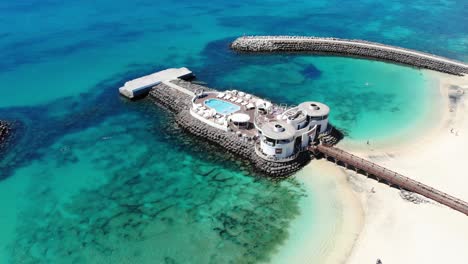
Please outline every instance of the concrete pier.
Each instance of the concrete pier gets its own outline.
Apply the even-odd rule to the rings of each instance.
[[[231,49],[239,52],[262,53],[297,52],[301,52],[319,54],[326,54],[367,58],[398,63],[415,67],[428,69],[445,73],[456,75],[461,75],[468,74],[468,64],[435,55],[394,46],[360,40],[353,40],[333,38],[308,37],[298,36],[247,36],[236,39],[231,45]]]
[[[186,79],[192,78],[194,75],[188,68],[183,67],[181,68],[172,68],[161,71],[126,82],[123,86],[119,88],[119,92],[124,96],[130,99],[145,95],[149,92],[152,87],[162,82],[168,82],[177,78]]]
[[[310,161],[311,155],[306,151],[301,152],[294,160],[283,162],[273,162],[263,159],[256,154],[255,149],[255,141],[241,137],[235,133],[221,130],[207,124],[193,117],[189,112],[191,105],[192,94],[201,89],[205,91],[216,91],[210,88],[178,79],[167,82],[163,82],[153,87],[149,94],[149,96],[153,101],[162,106],[174,114],[177,124],[192,134],[205,139],[224,148],[234,154],[242,158],[250,161],[256,171],[271,177],[285,177],[299,170]]]

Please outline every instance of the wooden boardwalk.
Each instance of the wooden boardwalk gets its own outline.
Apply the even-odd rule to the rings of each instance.
[[[462,213],[468,216],[468,203],[443,192],[395,172],[387,169],[374,163],[337,148],[323,145],[313,146],[312,150],[319,151],[327,158],[332,157],[336,162],[341,161],[347,168],[350,167],[354,168],[357,172],[361,171],[368,175],[373,175],[379,180],[384,180],[390,185],[394,185],[412,192],[417,193],[449,207]]]

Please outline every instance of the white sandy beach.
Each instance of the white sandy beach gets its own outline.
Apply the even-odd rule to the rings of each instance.
[[[351,185],[361,200],[365,215],[364,225],[350,257],[346,263],[354,264],[375,263],[378,257],[385,263],[465,263],[468,257],[468,216],[432,201],[428,203],[415,204],[401,198],[399,190],[348,171]],[[434,106],[434,117],[430,129],[421,129],[420,134],[410,139],[381,146],[362,144],[362,148],[356,148],[356,144],[342,144],[341,147],[360,156],[377,162],[386,167],[464,200],[468,200],[468,119],[468,109],[466,105],[466,96],[468,96],[468,77],[455,77],[430,72],[431,76],[438,84],[440,99]],[[456,85],[460,91],[465,91],[455,107],[449,100],[449,89],[456,93],[452,85]]]
[[[295,176],[311,193],[319,191],[316,196],[321,207],[314,211],[323,214],[321,221],[333,215],[337,218],[332,230],[324,229],[322,233],[317,234],[317,229],[307,226],[307,219],[311,219],[307,212],[307,205],[302,205],[303,214],[290,225],[290,237],[274,259],[274,263],[345,263],[354,264],[375,263],[380,258],[383,264],[392,263],[465,263],[468,257],[468,216],[425,198],[426,202],[417,204],[403,199],[399,190],[339,167],[332,163],[324,160],[315,160]],[[466,201],[468,196],[468,108],[465,101],[468,94],[468,77],[457,77],[425,71],[434,85],[427,89],[434,89],[433,108],[412,137],[397,137],[390,141],[374,142],[369,146],[364,142],[344,141],[337,146],[360,156],[374,161],[390,169],[441,190]],[[455,106],[449,99],[449,93],[462,94],[456,90],[465,91]],[[317,243],[317,237],[329,236],[326,244]]]
[[[289,231],[289,238],[281,247],[277,255],[273,256],[272,263],[343,263],[351,252],[352,247],[362,229],[363,217],[361,204],[358,198],[348,186],[345,172],[334,164],[324,160],[315,160],[294,176],[303,185],[309,195],[301,201],[301,215],[292,222]]]

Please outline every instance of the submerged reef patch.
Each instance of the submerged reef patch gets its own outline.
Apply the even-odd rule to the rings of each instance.
[[[12,120],[17,120],[19,132],[15,126],[15,136],[20,133],[22,137],[16,136],[20,139],[14,141],[15,148],[10,148],[4,155],[0,156],[0,180],[8,177],[18,168],[32,160],[39,159],[47,152],[46,148],[52,144],[58,139],[66,134],[76,132],[98,124],[110,117],[120,114],[119,110],[123,105],[130,111],[148,111],[144,106],[137,106],[121,98],[115,92],[115,88],[125,80],[132,78],[143,72],[151,72],[147,65],[130,65],[130,70],[124,73],[118,74],[100,82],[92,89],[88,92],[84,93],[77,97],[72,97],[62,98],[43,105],[28,107],[12,107],[0,109],[0,117]],[[82,101],[83,97],[88,99]]]
[[[308,78],[311,79],[315,79],[320,77],[321,75],[321,71],[313,65],[308,65],[302,70],[302,74]]]
[[[185,133],[176,126],[166,127],[170,121],[159,111],[160,118],[147,122],[141,122],[141,116],[128,114],[112,118],[97,128],[90,129],[68,136],[53,146],[47,160],[57,160],[56,166],[37,173],[48,177],[35,177],[27,194],[32,204],[20,214],[15,238],[10,245],[12,263],[97,263],[101,262],[124,263],[250,263],[258,261],[267,261],[268,257],[287,236],[287,226],[299,213],[298,202],[306,193],[295,180],[276,182],[246,175],[247,171],[238,169],[249,167],[228,155],[220,155],[215,148],[198,144],[193,137],[184,137],[182,144],[174,145]],[[67,199],[59,190],[52,189],[49,183],[54,181],[54,172],[71,165],[72,159],[67,162],[57,162],[61,154],[81,160],[90,159],[98,179],[89,178],[90,182],[103,182],[74,191]],[[131,162],[125,159],[117,149],[126,147],[133,154]],[[160,132],[159,137],[147,137],[155,132]],[[59,152],[65,145],[67,149],[65,154]]]

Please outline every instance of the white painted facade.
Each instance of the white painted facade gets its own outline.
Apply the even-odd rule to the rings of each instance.
[[[262,125],[256,126],[260,134],[260,153],[262,153],[273,159],[284,159],[292,156],[309,146],[310,142],[314,141],[318,134],[326,132],[328,128],[328,123],[329,107],[323,104],[316,102],[304,102],[297,107],[289,109],[280,116],[279,116],[275,122],[284,127],[289,127],[285,130],[289,130],[288,136],[283,136],[280,132],[275,133],[272,129],[264,124]]]
[[[263,153],[267,155],[275,157],[279,159],[283,159],[292,156],[294,153],[294,139],[291,138],[288,143],[283,143],[283,144],[276,142],[272,145],[274,143],[268,143],[265,139],[265,137],[264,137],[260,139],[260,147]]]
[[[226,131],[228,130],[227,121],[225,120],[223,120],[222,124],[221,122],[217,123],[212,120],[206,118],[202,116],[197,113],[192,109],[190,109],[190,114],[195,118],[202,122],[207,124],[213,127],[217,128],[221,130]]]
[[[315,140],[319,133],[327,132],[329,108],[325,105],[317,102],[306,102],[301,104],[297,107],[289,109],[278,116],[265,118],[273,105],[267,101],[261,99],[257,99],[255,107],[255,119],[247,122],[253,121],[257,134],[257,141],[255,145],[255,150],[258,155],[265,159],[273,161],[282,162],[294,159],[298,153],[304,150]],[[210,109],[203,102],[195,103],[200,95],[195,95],[192,100],[192,107],[189,112],[193,117],[211,126],[222,130],[228,132],[228,124],[233,122],[230,116],[242,115],[248,118],[248,115],[242,112],[245,108],[236,114],[222,115],[223,123],[219,122],[220,117],[216,118],[216,113],[204,114]],[[222,93],[214,92],[203,92],[204,95],[211,94],[211,98],[216,98],[227,101],[230,100],[222,97],[231,91],[226,91]],[[236,133],[241,134],[243,128],[238,125]],[[257,117],[262,117],[262,121],[257,123]]]
[[[320,120],[311,120],[311,124],[318,126],[317,127],[317,128],[321,128],[320,129],[319,133],[324,133],[328,128],[328,118]]]

